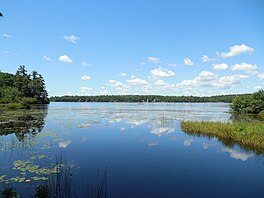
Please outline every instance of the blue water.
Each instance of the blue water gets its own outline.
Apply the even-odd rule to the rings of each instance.
[[[0,181],[1,188],[14,187],[18,193],[27,197],[34,194],[36,186],[50,181],[51,176],[47,176],[48,181],[35,181],[31,178],[37,174],[26,171],[23,182],[9,180],[24,171],[12,170],[15,160],[29,161],[41,167],[52,167],[62,159],[64,165],[62,169],[67,169],[70,173],[67,178],[70,182],[67,187],[72,190],[64,197],[88,197],[89,191],[99,185],[103,186],[108,197],[118,198],[165,197],[264,197],[264,177],[263,156],[242,149],[236,145],[229,147],[215,139],[189,135],[183,132],[180,125],[182,120],[230,121],[229,104],[219,103],[75,103],[50,103],[47,108],[42,108],[18,113],[28,116],[21,117],[17,120],[29,123],[26,127],[15,126],[9,127],[1,127],[2,132],[5,131],[5,135],[0,136],[0,176],[5,175],[6,181]],[[6,118],[2,116],[0,123],[10,122],[14,112]],[[23,135],[14,132],[19,130],[24,131]],[[37,156],[43,156],[39,159],[31,159]],[[9,112],[2,112],[3,115]],[[36,132],[32,132],[34,128]]]

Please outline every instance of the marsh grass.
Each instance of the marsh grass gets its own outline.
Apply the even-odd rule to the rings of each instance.
[[[210,122],[201,122],[187,121],[183,121],[181,124],[182,129],[189,134],[199,135],[203,135],[211,137],[216,137],[226,145],[230,145],[237,144],[242,147],[248,149],[255,151],[257,153],[264,153],[264,122],[236,122],[232,123]]]

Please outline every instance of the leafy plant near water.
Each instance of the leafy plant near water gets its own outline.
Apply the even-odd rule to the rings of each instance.
[[[58,174],[61,170],[63,164],[59,163],[52,167],[41,167],[33,162],[35,161],[33,160],[42,159],[46,157],[43,155],[39,155],[37,156],[33,156],[30,158],[31,160],[24,161],[22,160],[16,160],[13,162],[13,166],[12,170],[16,171],[20,171],[21,176],[17,176],[12,178],[7,179],[7,175],[4,175],[0,176],[0,183],[6,183],[6,184],[14,182],[23,182],[40,181],[44,181],[48,180],[48,176],[52,174]]]
[[[18,198],[19,196],[17,194],[15,189],[13,188],[7,188],[0,192],[1,197],[6,198]]]
[[[205,135],[211,137],[215,137],[227,144],[233,144],[235,143],[245,148],[254,150],[258,153],[264,153],[264,123],[260,122],[250,122],[252,123],[244,122],[231,123],[209,122],[199,122],[187,121],[183,121],[181,124],[182,128],[186,133],[198,135]]]
[[[233,101],[231,106],[232,112],[241,114],[264,114],[264,90],[261,90],[251,95],[243,95],[235,97]]]

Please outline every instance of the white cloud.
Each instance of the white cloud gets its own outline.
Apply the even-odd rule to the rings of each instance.
[[[76,43],[79,39],[80,41],[80,38],[74,35],[69,35],[71,36],[63,36],[63,39],[68,41],[72,43]]]
[[[175,74],[174,72],[167,69],[164,69],[160,67],[156,68],[158,69],[151,70],[151,72],[152,76],[156,78],[165,77],[170,77],[175,75]]]
[[[171,85],[164,82],[164,81],[160,79],[156,81],[155,80],[155,85],[156,85],[158,89],[167,91],[171,91],[174,87],[173,83],[172,85]]]
[[[254,89],[255,90],[259,90],[263,89],[263,87],[258,85],[259,86],[255,86]]]
[[[234,64],[232,67],[232,70],[235,71],[249,71],[256,70],[258,68],[257,65],[254,65],[242,62],[243,63],[238,64]]]
[[[166,83],[162,80],[160,79],[156,81],[155,84],[157,86],[161,86],[161,87],[166,85]]]
[[[61,55],[59,58],[60,61],[63,62],[68,63],[72,63],[73,62],[71,58],[69,56],[65,55]]]
[[[223,151],[221,152],[225,152],[229,153],[231,158],[238,160],[245,161],[249,159],[249,158],[255,156],[252,154],[248,154],[231,148],[225,148],[221,150]]]
[[[117,90],[119,93],[124,94],[127,92],[130,87],[130,86],[118,81],[114,80],[109,80],[109,85]]]
[[[143,86],[141,90],[143,93],[151,94],[153,91],[152,92],[152,87],[149,85],[145,85],[147,86]]]
[[[146,63],[145,62],[141,62],[140,65],[145,65]]]
[[[90,93],[94,90],[92,88],[86,87],[81,87],[80,90],[82,94],[92,94]]]
[[[6,38],[11,38],[11,35],[6,33],[2,33],[4,34],[2,36]]]
[[[184,65],[189,65],[190,66],[194,65],[194,64],[190,58],[185,58],[183,61]]]
[[[264,80],[264,73],[260,73],[258,76],[259,79]]]
[[[87,66],[91,66],[92,65],[86,62],[87,61],[82,61],[82,66],[87,67]]]
[[[159,58],[155,57],[148,57],[148,62],[159,63],[161,63],[161,60]]]
[[[86,81],[91,79],[91,77],[87,75],[83,75],[81,78],[81,80],[85,80]]]
[[[248,78],[248,76],[246,75],[234,75],[230,76],[224,76],[218,79],[218,81],[214,84],[219,88],[224,89],[228,89],[235,85],[241,84],[241,79]]]
[[[147,81],[144,80],[139,78],[132,78],[134,79],[127,80],[127,83],[131,85],[138,86],[144,86],[148,85]]]
[[[184,80],[180,83],[179,83],[174,86],[179,88],[184,87],[184,89],[190,88],[188,89],[190,89],[193,87],[216,87],[222,89],[229,89],[234,86],[240,84],[241,84],[241,79],[244,79],[250,77],[247,75],[240,75],[224,76],[219,78],[217,75],[211,72],[207,71],[202,71],[199,75],[192,80]]]
[[[200,82],[201,81],[210,81],[215,80],[217,79],[217,75],[212,72],[206,71],[202,71],[196,79],[196,80]]]
[[[177,64],[173,63],[169,63],[171,64],[168,64],[168,66],[175,67],[177,67]]]
[[[213,69],[216,70],[224,70],[228,69],[229,66],[225,63],[222,63],[218,64],[213,64]]]
[[[203,55],[201,58],[202,62],[206,62],[215,61],[215,58],[210,58],[206,55]]]
[[[179,87],[183,86],[184,87],[201,86],[213,86],[213,83],[217,80],[218,76],[212,72],[206,71],[202,71],[199,75],[192,80],[184,80],[180,83],[179,83],[175,86]]]
[[[249,70],[245,72],[249,75],[258,75],[260,73],[258,71],[254,70]]]
[[[221,53],[219,54],[221,58],[226,58],[235,56],[246,53],[248,54],[252,54],[250,53],[254,52],[254,49],[244,44],[240,44],[242,45],[235,45],[230,47],[230,51],[226,53]]]
[[[126,77],[128,75],[125,73],[121,72],[119,75],[122,77]]]
[[[47,61],[51,61],[52,59],[52,58],[45,55],[42,57]]]

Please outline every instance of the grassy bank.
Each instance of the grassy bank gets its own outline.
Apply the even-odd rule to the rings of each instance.
[[[264,123],[258,122],[254,123],[242,122],[232,123],[210,122],[201,122],[183,121],[181,124],[183,130],[187,133],[198,135],[203,135],[211,137],[215,137],[227,144],[233,144],[235,143],[245,148],[251,149],[259,153],[264,153]]]

